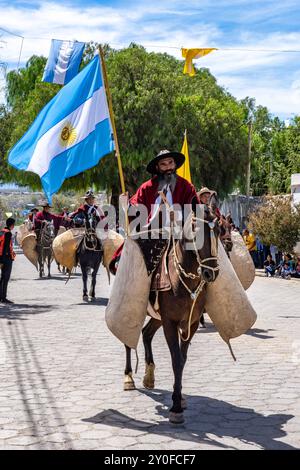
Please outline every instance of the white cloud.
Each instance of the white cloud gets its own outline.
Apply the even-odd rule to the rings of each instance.
[[[286,118],[287,119],[296,114],[300,114],[300,84],[299,80],[294,81],[289,84],[283,84],[278,80],[274,80],[271,84],[269,80],[263,79],[253,87],[253,83],[252,80],[245,77],[234,77],[225,75],[219,77],[218,84],[224,87],[238,99],[244,99],[246,96],[255,97],[257,104],[265,106],[275,115],[279,115],[282,119]]]

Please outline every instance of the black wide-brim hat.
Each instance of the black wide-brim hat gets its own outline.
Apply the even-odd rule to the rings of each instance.
[[[94,192],[91,189],[87,191],[84,196],[81,197],[81,199],[85,199],[92,198],[96,199]]]
[[[176,166],[177,169],[181,167],[184,163],[185,161],[185,157],[182,153],[169,151],[170,150],[161,150],[158,155],[148,163],[146,169],[149,173],[153,174],[157,173],[157,171],[156,166],[159,161],[165,158],[169,158],[170,157],[174,159]]]

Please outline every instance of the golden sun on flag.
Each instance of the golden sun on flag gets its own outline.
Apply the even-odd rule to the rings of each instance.
[[[76,129],[74,128],[70,122],[65,122],[59,137],[59,139],[61,146],[66,147],[73,145],[76,139],[77,135]]]

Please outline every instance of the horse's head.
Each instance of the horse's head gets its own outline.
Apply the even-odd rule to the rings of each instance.
[[[44,221],[43,229],[45,233],[49,238],[54,239],[55,237],[55,230],[53,222]]]
[[[227,217],[221,216],[219,223],[220,231],[220,239],[222,243],[227,254],[228,256],[232,248],[233,244],[232,242],[231,233],[231,229],[232,227],[228,215]]]
[[[193,251],[195,254],[199,265],[197,271],[200,276],[200,273],[206,282],[213,282],[216,278],[219,271],[217,255],[218,255],[218,244],[219,230],[218,219],[208,206],[204,205],[197,205],[197,214],[190,213],[185,222],[183,230],[183,240],[185,248]]]
[[[90,213],[92,214],[85,214],[85,227],[87,231],[91,230],[95,231],[96,227],[98,222],[97,223],[97,218],[95,213]]]
[[[219,200],[216,192],[212,190],[209,201],[209,206],[214,215],[217,216],[219,215]]]
[[[40,229],[39,239],[41,243],[44,247],[50,247],[55,237],[55,231],[54,226],[52,221],[48,221],[44,220],[41,225],[41,231]]]

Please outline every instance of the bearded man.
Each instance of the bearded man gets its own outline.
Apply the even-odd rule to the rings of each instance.
[[[144,205],[147,210],[147,218],[142,225],[141,229],[148,228],[158,213],[162,202],[160,193],[163,193],[170,206],[175,205],[180,206],[183,211],[185,205],[191,205],[192,209],[196,212],[196,205],[200,203],[198,196],[194,187],[189,181],[176,174],[176,170],[182,166],[185,160],[185,156],[178,152],[172,152],[168,150],[161,150],[158,155],[149,162],[146,169],[153,176],[141,185],[135,194],[131,198],[129,202],[129,215],[131,206],[135,206]],[[122,249],[122,245],[116,252],[110,265],[111,272],[115,273],[116,269],[116,264],[119,260]]]
[[[161,191],[165,194],[166,198],[170,205],[179,204],[183,208],[185,204],[192,204],[194,209],[199,200],[195,188],[189,181],[176,174],[176,170],[182,166],[185,160],[185,156],[180,153],[162,149],[156,157],[149,162],[146,169],[153,177],[141,185],[134,196],[130,200],[130,205],[143,204],[147,208],[149,221],[154,217],[157,207],[161,200],[159,193]]]

